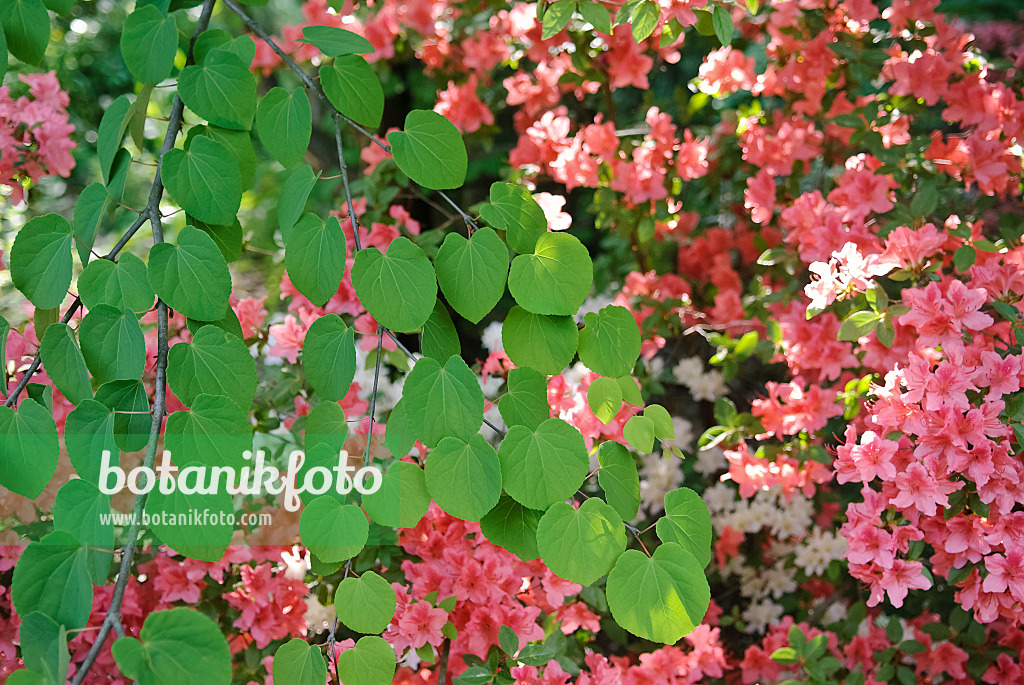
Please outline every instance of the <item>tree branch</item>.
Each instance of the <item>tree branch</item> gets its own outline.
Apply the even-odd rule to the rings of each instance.
[[[147,494],[136,495],[131,521],[122,550],[120,566],[108,610],[97,638],[83,662],[78,667],[71,685],[80,685],[93,665],[111,629],[123,637],[125,633],[120,620],[120,611],[135,555]],[[157,330],[158,337],[155,373],[155,387],[150,434],[145,453],[143,466],[152,469],[154,463],[164,416],[166,412],[166,374],[168,351],[168,312],[166,304],[161,300],[157,300],[158,323]],[[143,213],[147,214],[152,227],[154,244],[163,243],[163,236],[159,204],[163,194],[161,171],[164,156],[174,145],[181,128],[184,104],[176,94],[147,206]],[[216,0],[204,0],[203,7],[190,43],[187,64],[193,63],[192,52],[197,36],[207,28]]]

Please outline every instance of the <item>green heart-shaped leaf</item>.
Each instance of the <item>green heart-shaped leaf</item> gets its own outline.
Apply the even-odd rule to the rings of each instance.
[[[621,627],[642,638],[666,644],[673,644],[690,632],[699,624],[706,612],[710,601],[710,590],[703,568],[695,558],[675,543],[664,543],[656,549],[651,559],[638,550],[628,550],[623,553],[608,576],[606,588],[607,600],[613,617]]]
[[[578,509],[565,502],[558,502],[552,505],[539,522],[537,533],[538,547],[542,558],[552,572],[562,578],[585,585],[590,585],[609,572],[621,553],[625,550],[626,544],[623,522],[613,508],[595,496],[584,502]]]
[[[383,254],[374,247],[367,247],[356,254],[351,274],[353,284],[359,299],[373,317],[385,327],[398,332],[411,332],[422,326],[432,312],[437,295],[437,284],[433,267],[421,248],[403,236],[394,240]]]
[[[458,313],[471,322],[477,323],[492,310],[504,293],[509,264],[507,247],[492,229],[485,227],[475,232],[468,240],[460,234],[454,232],[447,235],[435,259],[435,265],[438,283],[448,302]]]
[[[586,247],[574,236],[564,233],[546,233],[537,240],[534,254],[523,254],[513,259],[508,277],[509,289],[517,303],[525,309],[536,314],[570,316],[575,315],[589,294],[593,281],[593,265]]]
[[[498,452],[504,488],[509,495],[525,506],[534,509],[545,510],[554,503],[568,499],[576,492],[587,475],[589,464],[585,442],[579,431],[561,419],[552,418],[543,422],[535,431],[519,425],[511,427],[501,443]]]

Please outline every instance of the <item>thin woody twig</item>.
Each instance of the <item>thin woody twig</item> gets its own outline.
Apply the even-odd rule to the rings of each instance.
[[[77,670],[71,685],[80,685],[95,662],[111,629],[120,637],[126,635],[120,620],[120,611],[134,558],[147,494],[136,495],[131,521],[122,550],[120,566],[108,609],[99,633],[88,654]],[[157,301],[158,322],[157,358],[155,371],[156,383],[149,440],[147,444],[143,463],[146,468],[153,468],[163,419],[166,413],[166,375],[168,351],[168,312],[166,304],[161,300]],[[164,155],[173,147],[181,128],[184,104],[177,95],[174,101],[155,176],[145,212],[152,225],[154,244],[163,242],[163,236],[159,205],[163,192],[161,172]],[[192,52],[197,36],[206,29],[216,0],[204,0],[203,8],[190,44],[187,63],[192,63]]]

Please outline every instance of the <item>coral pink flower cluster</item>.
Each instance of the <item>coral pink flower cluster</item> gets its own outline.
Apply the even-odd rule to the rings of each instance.
[[[53,71],[44,73],[19,75],[20,80],[29,86],[28,95],[15,99],[11,97],[10,86],[0,86],[0,184],[11,189],[10,199],[15,205],[24,201],[26,185],[46,176],[68,177],[76,164],[71,152],[77,146],[71,137],[75,127],[69,123],[67,108],[70,98],[62,89]]]

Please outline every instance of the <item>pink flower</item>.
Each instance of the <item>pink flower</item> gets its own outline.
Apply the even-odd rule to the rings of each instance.
[[[572,218],[568,213],[561,211],[566,201],[565,197],[551,194],[546,192],[537,193],[534,197],[544,212],[548,223],[549,230],[554,231],[560,231],[569,229],[572,222]]]
[[[292,364],[297,363],[297,356],[303,345],[306,327],[299,323],[293,315],[287,315],[283,324],[277,324],[270,326],[269,332],[274,342],[268,350],[269,354],[287,359]]]
[[[238,318],[245,338],[249,338],[257,335],[262,328],[267,312],[264,307],[266,296],[259,298],[246,298],[238,301],[232,306]]]
[[[850,444],[856,437],[856,430],[848,425],[846,435],[847,443],[838,448],[838,457],[835,463],[835,467],[838,473],[838,482],[843,483],[852,481],[868,483],[878,477],[888,481],[896,478],[896,469],[892,461],[898,447],[896,442],[883,438],[872,431],[866,431],[861,435],[860,444]]]
[[[954,483],[944,479],[938,479],[922,464],[916,462],[910,464],[905,472],[897,474],[895,478],[895,484],[899,492],[891,501],[891,505],[906,509],[913,507],[919,512],[928,516],[935,515],[937,506],[944,508],[948,506],[948,495],[964,486],[962,480]]]
[[[988,573],[983,582],[982,587],[985,592],[1000,593],[1008,590],[1016,602],[1024,602],[1024,550],[1017,548],[1009,551],[1004,554],[997,554],[986,557],[985,562],[985,567]]]
[[[922,566],[921,562],[896,560],[891,569],[885,569],[882,573],[881,584],[894,607],[902,607],[904,600],[911,589],[928,589],[931,585],[922,572]],[[869,601],[869,607],[873,604]]]
[[[444,637],[440,631],[448,620],[448,614],[442,609],[432,606],[429,602],[423,601],[410,603],[397,622],[398,631],[406,638],[412,648],[417,649],[429,643],[435,647],[441,645]]]

